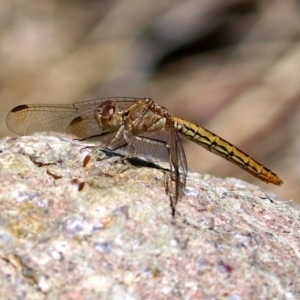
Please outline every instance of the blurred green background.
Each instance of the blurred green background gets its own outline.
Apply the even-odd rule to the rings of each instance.
[[[156,1],[122,0],[118,1],[110,0],[47,0],[23,1],[0,0],[0,136],[14,135],[6,128],[5,118],[11,108],[21,103],[68,103],[100,97],[115,96],[151,97],[158,103],[168,108],[172,115],[181,117],[203,126],[239,147],[279,175],[286,182],[280,187],[267,185],[231,164],[190,142],[184,142],[189,168],[196,171],[223,177],[228,176],[240,178],[259,185],[264,189],[276,192],[282,199],[299,201],[300,183],[300,2],[287,0],[267,0],[263,1],[245,0],[185,0],[164,0]]]

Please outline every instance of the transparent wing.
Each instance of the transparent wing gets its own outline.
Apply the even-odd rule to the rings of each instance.
[[[149,160],[149,158],[162,167],[166,168],[165,164],[160,164],[166,162],[171,171],[168,175],[169,175],[166,189],[171,201],[172,213],[174,217],[177,203],[182,197],[186,186],[187,168],[187,164],[182,142],[174,127],[169,129],[168,131],[151,132],[143,134],[144,139],[135,143],[134,146],[139,154],[140,152],[145,158]],[[148,139],[154,141],[159,141],[159,143],[144,142]]]
[[[170,176],[167,190],[172,200],[173,214],[175,211],[175,207],[177,203],[183,195],[186,184],[187,168],[187,164],[182,142],[174,127],[167,130],[152,132],[145,132],[139,136],[132,135],[130,131],[125,133],[129,142],[129,145],[124,141],[123,136],[116,140],[115,143],[110,145],[111,149],[119,147],[117,146],[125,145],[115,151],[124,155],[134,154],[139,158],[152,162],[161,167],[170,170],[169,176]],[[132,152],[133,148],[135,152]]]
[[[6,120],[8,128],[15,133],[23,135],[28,135],[36,132],[49,131],[53,131],[73,134],[80,138],[85,138],[96,135],[101,134],[100,128],[94,117],[94,111],[101,103],[107,100],[112,100],[116,102],[119,110],[125,109],[127,108],[137,101],[142,99],[127,97],[109,97],[79,102],[72,104],[45,104],[21,105],[12,109],[7,116]]]

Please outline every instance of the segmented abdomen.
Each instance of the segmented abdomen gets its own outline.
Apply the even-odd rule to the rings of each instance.
[[[179,118],[172,118],[176,130],[180,133],[186,138],[200,145],[206,149],[218,155],[235,164],[249,173],[265,182],[274,184],[279,185],[283,183],[283,182],[277,175],[267,168],[233,145],[220,137],[200,126],[184,120]]]

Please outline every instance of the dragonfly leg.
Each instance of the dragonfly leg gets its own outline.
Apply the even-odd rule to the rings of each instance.
[[[81,151],[88,149],[92,149],[91,153],[90,153],[85,157],[83,162],[83,166],[86,167],[86,166],[90,160],[91,156],[95,154],[93,153],[97,151],[95,150],[103,150],[107,149],[108,150],[112,150],[108,148],[110,147],[110,145],[114,143],[118,138],[122,132],[123,130],[123,136],[124,134],[124,126],[121,126],[118,130],[113,139],[109,142],[103,145],[87,146],[82,148]],[[97,137],[100,137],[110,133],[111,132],[104,132],[103,134],[91,136],[80,140],[84,140]],[[103,159],[105,159],[104,157]]]

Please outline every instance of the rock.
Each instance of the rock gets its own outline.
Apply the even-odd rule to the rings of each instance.
[[[255,186],[233,178],[222,179],[189,172],[185,195],[178,205],[176,218],[172,219],[169,199],[165,192],[163,171],[157,169],[133,166],[119,162],[113,164],[114,156],[100,161],[93,155],[87,166],[83,168],[83,160],[90,150],[82,148],[88,145],[63,136],[46,136],[37,135],[14,138],[7,138],[0,141],[0,170],[1,174],[0,197],[1,220],[0,225],[0,295],[5,295],[5,299],[222,299],[300,299],[300,263],[299,240],[300,216],[298,208]]]

